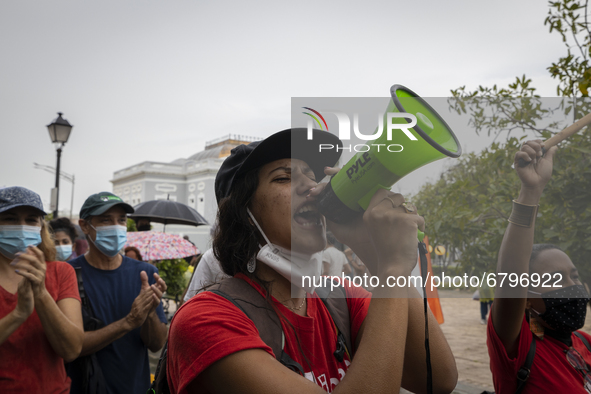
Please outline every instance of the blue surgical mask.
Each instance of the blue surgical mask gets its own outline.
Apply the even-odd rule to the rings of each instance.
[[[60,261],[67,261],[68,257],[72,256],[72,245],[70,244],[68,245],[60,245],[56,246],[57,255],[57,259]]]
[[[25,251],[28,246],[38,246],[42,241],[40,233],[42,227],[22,225],[0,225],[0,253],[12,260],[16,257],[16,253]]]
[[[127,230],[126,226],[114,225],[108,226],[101,226],[97,228],[93,227],[96,231],[96,240],[92,241],[91,237],[87,237],[95,244],[96,248],[108,257],[113,257],[123,248],[127,241]]]

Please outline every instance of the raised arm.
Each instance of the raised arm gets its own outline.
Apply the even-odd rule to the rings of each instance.
[[[499,251],[497,267],[497,273],[515,274],[519,276],[529,272],[529,261],[532,250],[534,237],[535,219],[538,204],[543,191],[552,174],[553,157],[557,149],[553,147],[544,155],[542,155],[542,140],[527,141],[520,151],[516,153],[514,163],[515,169],[521,181],[521,190],[513,205],[513,211]],[[495,300],[492,310],[493,325],[509,356],[514,355],[516,342],[520,332],[527,299],[527,287],[510,287],[506,283],[504,287],[497,286],[495,293]],[[520,167],[520,160],[524,161],[527,165]]]
[[[412,288],[409,290],[409,321],[404,364],[405,368],[402,385],[406,389],[418,394],[426,392],[426,383],[427,379],[425,342],[425,321],[423,299],[419,295],[416,289]],[[435,393],[451,393],[457,384],[458,374],[455,359],[444,335],[430,309],[428,309],[428,320],[433,389]]]

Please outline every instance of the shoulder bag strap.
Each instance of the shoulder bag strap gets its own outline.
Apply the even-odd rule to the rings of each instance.
[[[343,362],[345,351],[351,360],[353,356],[353,350],[350,325],[350,318],[346,296],[346,289],[342,286],[340,286],[331,292],[327,287],[316,288],[316,292],[326,307],[334,323],[337,330],[337,346],[334,355],[339,362]]]
[[[301,365],[291,358],[288,354],[283,351],[285,342],[285,337],[279,317],[273,308],[261,294],[247,282],[238,278],[228,278],[223,280],[218,284],[212,286],[206,290],[223,297],[234,304],[255,324],[261,338],[272,350],[275,355],[277,360],[293,371],[304,375],[304,371]]]
[[[81,299],[81,305],[91,311],[89,307],[89,304],[88,299],[86,295],[83,283],[82,272],[82,268],[79,266],[74,266],[75,271],[76,275],[79,292],[79,295]]]
[[[532,334],[532,341],[525,362],[522,366],[517,373],[517,383],[516,394],[520,394],[525,387],[531,371],[531,367],[533,363],[534,358],[536,349],[536,336]]]
[[[579,338],[583,343],[589,352],[591,352],[591,347],[589,343],[585,337],[579,332],[578,331],[574,331],[573,334]]]

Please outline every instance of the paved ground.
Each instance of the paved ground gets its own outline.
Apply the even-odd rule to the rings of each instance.
[[[489,366],[488,353],[486,345],[486,326],[480,324],[480,303],[472,300],[469,294],[448,290],[440,291],[440,300],[445,321],[441,327],[454,354],[459,374],[459,381],[454,394],[479,394],[485,390],[493,391],[492,377]],[[155,369],[159,353],[150,355],[152,374]],[[591,334],[591,313],[588,313],[584,331]]]
[[[485,390],[493,391],[492,377],[489,366],[488,354],[486,344],[486,326],[480,323],[480,303],[472,300],[467,293],[461,298],[456,298],[460,293],[453,291],[440,291],[440,298],[445,322],[441,328],[448,341],[456,360],[459,376],[459,382],[464,385],[464,390],[457,393],[479,393]]]

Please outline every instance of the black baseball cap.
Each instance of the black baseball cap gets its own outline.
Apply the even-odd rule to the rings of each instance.
[[[290,158],[300,159],[306,162],[315,174],[317,180],[324,178],[324,167],[335,165],[341,155],[342,142],[337,136],[322,130],[312,130],[312,139],[308,139],[308,128],[293,128],[278,132],[261,141],[253,142],[247,145],[240,145],[231,150],[230,156],[225,159],[217,174],[215,181],[215,191],[218,204],[224,198],[230,195],[234,182],[249,171],[279,159]],[[334,149],[319,150],[320,144],[332,145]]]
[[[119,197],[109,192],[99,192],[101,193],[94,194],[87,198],[82,207],[80,213],[80,219],[86,219],[91,216],[95,216],[100,215],[116,205],[120,205],[124,209],[126,213],[134,213],[134,210],[132,206],[126,203]]]

